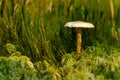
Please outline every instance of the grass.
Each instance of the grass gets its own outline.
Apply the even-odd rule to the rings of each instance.
[[[82,1],[77,0],[73,1],[73,0],[60,1],[56,0],[49,0],[33,1],[32,3],[26,4],[25,0],[17,1],[9,0],[11,1],[2,0],[0,3],[1,8],[0,9],[0,32],[1,30],[0,37],[0,55],[5,55],[5,50],[4,52],[3,48],[6,43],[11,43],[15,44],[20,52],[25,55],[30,57],[34,62],[41,60],[47,59],[51,60],[56,63],[62,58],[62,55],[76,51],[76,32],[74,28],[70,29],[66,28],[64,28],[64,24],[69,21],[80,20],[88,21],[93,23],[96,27],[93,29],[83,29],[82,31],[83,37],[83,41],[82,45],[84,50],[89,46],[93,45],[93,44],[99,42],[97,43],[103,44],[103,46],[107,52],[108,54],[110,51],[110,46],[115,46],[115,45],[119,46],[120,38],[119,31],[119,21],[120,17],[119,14],[120,10],[120,6],[117,3],[117,1],[107,0],[106,1],[102,0],[95,0],[97,1],[89,0],[85,0],[87,1],[81,0]],[[105,8],[106,6],[107,4],[107,8]]]

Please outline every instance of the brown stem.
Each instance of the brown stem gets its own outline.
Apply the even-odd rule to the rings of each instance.
[[[77,28],[77,54],[79,55],[81,52],[81,47],[82,37],[81,28]]]

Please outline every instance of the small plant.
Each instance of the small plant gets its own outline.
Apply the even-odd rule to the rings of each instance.
[[[36,73],[37,73],[32,65],[33,65],[30,61],[28,57],[21,56],[21,57],[14,56],[12,57],[0,57],[0,79],[3,80],[38,80],[37,75],[36,77]],[[27,58],[27,62],[26,60]]]
[[[71,72],[68,74],[67,75],[65,78],[65,80],[95,80],[95,77],[93,73],[92,75],[92,73],[80,70],[74,70],[71,74]]]
[[[42,62],[37,62],[35,65],[35,67],[38,71],[38,75],[39,79],[44,80],[62,80],[62,76],[60,75],[59,70],[56,66],[52,65],[45,60]]]
[[[8,54],[8,57],[2,57],[1,55],[0,60],[0,79],[3,80],[38,80],[37,75],[37,71],[35,69],[33,64],[27,56],[22,56],[20,52],[18,51],[17,50],[15,45],[10,43],[7,43],[5,46],[6,54]]]
[[[20,56],[21,54],[18,50],[17,52],[16,46],[14,44],[8,43],[5,45],[5,49],[9,56]]]

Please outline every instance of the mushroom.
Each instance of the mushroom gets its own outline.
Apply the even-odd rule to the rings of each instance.
[[[79,55],[81,52],[81,47],[82,39],[82,35],[81,28],[94,28],[94,25],[92,23],[81,21],[74,21],[72,22],[67,22],[65,25],[65,27],[71,27],[69,28],[73,27],[74,29],[74,26],[77,30],[77,54]]]

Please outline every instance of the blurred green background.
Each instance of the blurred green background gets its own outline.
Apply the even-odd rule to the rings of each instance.
[[[82,29],[82,37],[83,39],[82,44],[83,52],[89,46],[91,46],[97,43],[102,44],[108,52],[108,54],[110,50],[110,46],[120,46],[120,4],[119,6],[120,0],[0,0],[0,55],[2,56],[6,56],[6,53],[4,49],[4,45],[8,43],[10,43],[15,44],[18,50],[24,55],[30,56],[29,57],[33,60],[31,61],[36,61],[45,59],[49,59],[54,61],[59,60],[60,60],[62,55],[68,53],[70,53],[76,51],[76,30],[73,28],[66,28],[65,29],[64,24],[69,21],[79,21],[77,20],[83,21],[87,21],[93,23],[95,27],[94,29]]]

